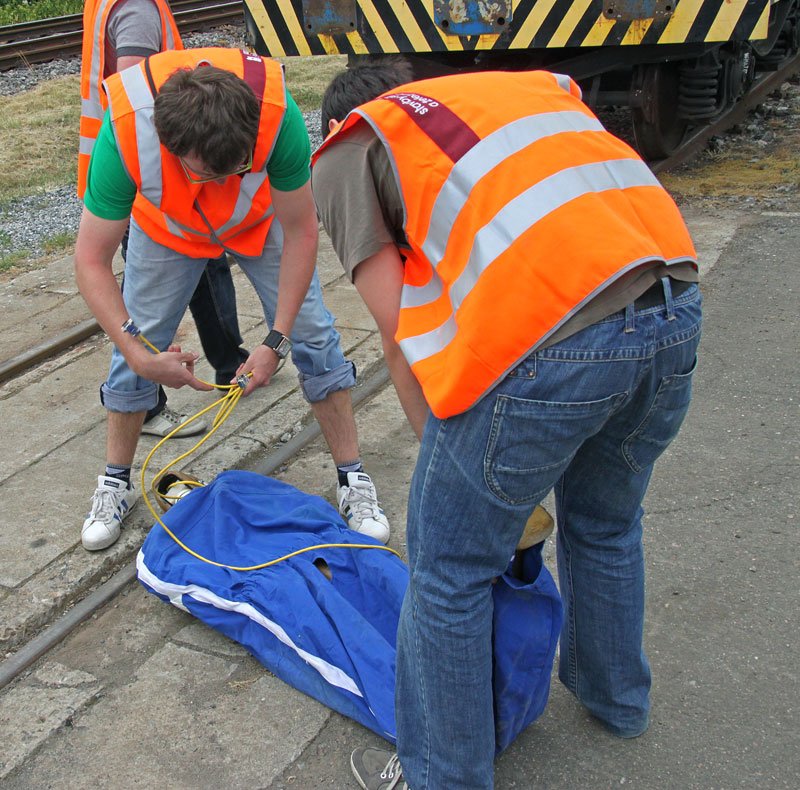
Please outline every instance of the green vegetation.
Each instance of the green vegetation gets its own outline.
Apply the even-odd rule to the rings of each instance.
[[[319,109],[324,91],[332,78],[338,73],[345,70],[347,61],[347,56],[334,56],[300,57],[293,57],[277,58],[284,65],[287,85],[289,90],[302,112],[309,112]]]
[[[5,25],[79,13],[83,12],[83,0],[0,0],[0,25]]]
[[[80,108],[80,84],[78,75],[71,75],[42,83],[31,91],[7,97],[0,97],[0,205],[12,199],[32,195],[39,191],[75,182],[77,169],[78,128]]]
[[[29,254],[27,250],[19,250],[5,255],[0,255],[0,274],[11,270],[28,260]]]
[[[65,251],[72,248],[76,239],[76,234],[72,232],[61,232],[45,239],[42,245],[43,249],[46,254],[52,254]]]

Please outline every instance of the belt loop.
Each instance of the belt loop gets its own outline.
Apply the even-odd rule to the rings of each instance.
[[[632,333],[635,331],[634,310],[634,303],[632,302],[626,306],[625,311],[625,326],[624,333]]]
[[[673,321],[676,317],[674,307],[674,303],[670,279],[667,275],[661,278],[668,321]]]

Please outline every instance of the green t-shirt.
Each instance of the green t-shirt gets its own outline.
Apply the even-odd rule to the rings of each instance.
[[[111,124],[109,112],[106,113],[93,148],[89,166],[84,204],[91,213],[103,219],[114,220],[126,219],[130,214],[136,194],[136,186],[129,177],[123,165]],[[271,186],[280,191],[291,191],[304,185],[310,177],[310,143],[303,116],[292,97],[286,92],[287,105],[277,139],[267,164],[267,171]]]

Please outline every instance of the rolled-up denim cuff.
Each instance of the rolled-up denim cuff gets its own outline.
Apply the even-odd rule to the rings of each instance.
[[[100,399],[102,404],[108,411],[122,413],[132,413],[152,410],[158,402],[158,385],[149,382],[146,389],[142,389],[130,391],[114,390],[110,388],[104,383],[100,389]]]
[[[298,377],[301,389],[306,400],[311,403],[320,402],[333,392],[350,389],[356,384],[356,372],[355,365],[349,361],[345,361],[345,363],[321,375],[304,378],[301,373]]]

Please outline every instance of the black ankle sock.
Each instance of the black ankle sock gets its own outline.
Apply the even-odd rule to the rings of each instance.
[[[356,459],[355,461],[343,464],[337,466],[338,484],[341,486],[347,485],[348,481],[348,473],[355,472],[359,472],[363,471],[363,464],[360,459]]]
[[[112,464],[107,464],[105,474],[108,477],[113,477],[124,482],[127,488],[130,488],[131,467]]]

